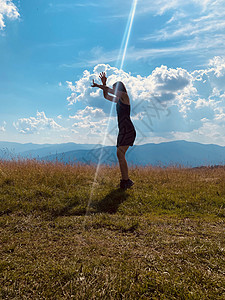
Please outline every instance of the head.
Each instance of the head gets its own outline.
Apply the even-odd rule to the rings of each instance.
[[[117,89],[119,91],[126,92],[127,94],[127,91],[124,85],[121,81],[119,81],[113,84],[113,89],[116,90]]]

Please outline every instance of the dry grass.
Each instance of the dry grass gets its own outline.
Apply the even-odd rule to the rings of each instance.
[[[100,168],[89,208],[87,212],[95,170],[95,166],[38,162],[34,160],[19,160],[21,161],[0,162],[0,187],[1,215],[0,219],[1,293],[2,299],[185,299],[225,299],[225,248],[224,227],[225,205],[225,167],[187,169],[180,167],[161,168],[151,167],[134,167],[130,169],[130,176],[135,183],[132,189],[123,192],[117,188],[120,177],[119,168],[106,166]]]

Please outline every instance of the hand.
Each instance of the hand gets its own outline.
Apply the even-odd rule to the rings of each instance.
[[[103,73],[100,73],[99,77],[101,80],[103,85],[106,85],[106,82],[107,80],[105,72],[101,72]]]
[[[93,80],[93,85],[92,83],[91,87],[98,87],[98,84],[94,82],[94,78]]]

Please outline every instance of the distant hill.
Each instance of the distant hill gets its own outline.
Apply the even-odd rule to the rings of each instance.
[[[134,146],[129,148],[126,155],[127,159],[129,165],[150,165],[159,166],[180,165],[188,167],[195,167],[199,166],[223,164],[225,163],[225,147],[212,144],[205,145],[200,143],[183,141],[178,141],[166,142],[158,144],[151,143],[147,144]],[[101,163],[112,165],[117,163],[116,148],[115,146],[106,146],[106,147],[89,150],[81,150],[71,151],[61,154],[44,157],[43,159],[52,161],[56,160],[61,161],[66,163],[70,162],[97,163],[101,155]]]
[[[129,161],[135,164],[139,164],[144,165],[148,164],[157,165],[164,165],[166,166],[175,164],[178,165],[189,166],[191,167],[204,165],[225,164],[225,148],[218,145],[210,144],[204,144],[193,142],[189,142],[182,140],[179,141],[166,142],[157,144],[152,143],[139,146],[139,148],[135,148],[130,154]]]
[[[50,146],[50,144],[38,144],[28,143],[24,144],[13,142],[8,142],[0,141],[0,150],[3,151],[7,151],[13,153],[11,154],[18,153],[19,153],[23,151],[27,151],[39,149],[41,148]]]
[[[69,143],[66,143],[62,144],[57,144],[45,146],[41,148],[37,149],[34,149],[26,151],[21,152],[20,154],[22,157],[35,158],[39,157],[40,158],[50,155],[57,155],[61,153],[65,153],[70,151],[81,150],[89,150],[97,146],[94,144],[83,144]],[[101,147],[101,145],[98,145],[98,147]]]
[[[39,158],[50,155],[57,155],[57,154],[65,152],[74,150],[78,150],[91,149],[97,145],[94,144],[80,144],[74,143],[52,144],[38,144],[28,143],[24,144],[9,142],[0,142],[0,158],[7,159],[13,158],[18,156],[24,158]]]
[[[180,139],[179,141],[165,142],[157,144],[151,143],[140,145],[135,145],[129,148],[126,155],[128,163],[128,165],[140,165],[167,166],[172,165],[190,167],[194,167],[212,165],[218,165],[225,164],[225,147],[212,144],[204,144],[193,142],[188,142]],[[56,161],[57,160],[66,163],[77,163],[77,162],[98,164],[100,156],[100,163],[112,165],[118,163],[115,146],[108,146],[102,147],[101,145],[68,143],[50,145],[52,144],[25,144],[0,142],[0,158],[9,159],[17,155],[26,158],[36,158],[40,160]],[[11,156],[5,154],[6,145],[10,149],[14,149],[14,152],[11,152]]]

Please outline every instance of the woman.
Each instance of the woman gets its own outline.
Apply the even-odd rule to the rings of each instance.
[[[128,150],[129,146],[133,146],[134,141],[136,136],[136,132],[133,124],[130,118],[130,100],[126,89],[124,85],[121,81],[114,83],[112,89],[106,86],[107,79],[103,71],[99,76],[101,80],[103,85],[99,85],[93,81],[92,87],[97,87],[103,90],[104,98],[110,101],[117,103],[116,106],[118,121],[119,132],[117,140],[117,155],[119,163],[122,178],[120,181],[120,188],[125,189],[129,188],[134,184],[132,180],[129,179],[128,174],[128,167],[127,162],[125,156],[126,151]],[[112,94],[113,96],[109,95],[108,93]]]

